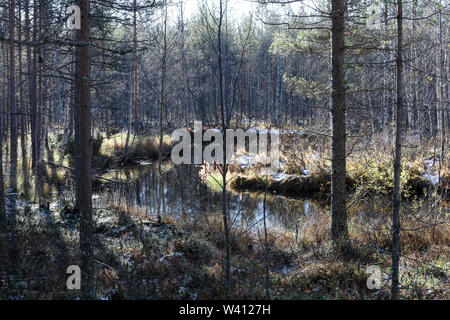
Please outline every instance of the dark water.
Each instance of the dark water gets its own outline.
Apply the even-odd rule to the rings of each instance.
[[[271,233],[286,236],[298,243],[304,238],[321,240],[327,237],[331,223],[330,210],[329,205],[310,199],[294,199],[274,194],[228,191],[228,204],[232,227],[240,233],[249,232],[262,234],[264,225]],[[203,180],[200,166],[186,165],[175,166],[171,163],[164,163],[162,179],[163,196],[161,203],[161,215],[172,219],[185,220],[191,219],[194,223],[203,223],[212,217],[221,219],[222,205],[222,196],[220,187],[213,188]],[[149,217],[156,217],[160,191],[156,163],[110,171],[103,176],[109,180],[120,181],[122,183],[107,183],[94,189],[93,204],[95,208],[110,208],[113,204],[130,209],[134,207],[144,210]],[[365,232],[371,228],[389,228],[391,221],[391,197],[354,193],[347,198],[349,225],[352,220],[353,227]],[[431,199],[402,200],[402,215],[405,221],[412,221],[419,226],[425,223],[435,223],[447,219],[450,208],[449,202]],[[50,190],[55,198],[74,201],[74,188],[68,179],[68,185]]]
[[[284,232],[289,231],[295,236],[302,232],[302,230],[312,224],[318,223],[318,217],[327,218],[328,210],[325,206],[309,200],[292,199],[277,195],[260,193],[238,192],[231,191],[228,195],[230,218],[234,226],[243,230],[256,231],[265,225],[272,231]],[[162,214],[173,218],[190,219],[201,219],[214,214],[220,214],[222,209],[222,197],[221,192],[212,190],[199,176],[200,167],[187,165],[173,166],[166,163],[163,173],[162,183],[163,195],[161,206]],[[105,176],[109,179],[127,181],[123,184],[109,184],[96,192],[94,196],[94,206],[99,207],[106,206],[110,203],[120,203],[125,204],[129,207],[138,206],[145,209],[149,215],[156,216],[158,203],[159,191],[157,171],[157,165],[150,164],[131,168],[108,172]]]

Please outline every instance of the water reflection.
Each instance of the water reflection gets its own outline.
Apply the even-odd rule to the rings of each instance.
[[[222,206],[222,194],[209,189],[199,176],[200,167],[188,165],[167,166],[163,173],[163,181],[162,185],[163,191],[162,207],[164,213],[173,217],[191,218],[193,219],[203,217],[207,214],[220,213]],[[156,165],[148,165],[108,172],[107,179],[126,181],[130,183],[110,185],[99,190],[94,198],[94,205],[98,207],[105,206],[110,203],[125,203],[129,206],[139,206],[145,208],[149,215],[156,216],[159,191]],[[266,223],[268,228],[281,232],[291,231],[296,237],[310,225],[316,223],[316,218],[328,214],[327,208],[309,200],[292,199],[276,195],[267,194],[266,199]],[[264,193],[230,192],[229,197],[229,206],[230,218],[234,226],[244,229],[256,230],[263,227],[264,209]]]

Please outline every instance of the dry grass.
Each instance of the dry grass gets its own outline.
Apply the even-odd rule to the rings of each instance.
[[[161,223],[149,215],[144,207],[127,205],[124,201],[106,208],[96,208],[95,215],[96,285],[99,298],[118,299],[223,299],[223,226],[220,213],[209,212],[203,217],[165,217]],[[389,217],[386,212],[371,212],[364,207],[350,212],[349,227],[353,245],[352,253],[344,259],[334,254],[329,235],[330,216],[327,211],[311,211],[309,215],[301,218],[297,237],[290,231],[279,232],[269,229],[266,249],[262,232],[245,232],[237,225],[231,230],[232,246],[233,298],[265,298],[265,267],[269,267],[269,285],[272,298],[283,299],[382,299],[389,298],[389,282],[383,277],[383,288],[378,291],[368,290],[366,284],[367,277],[366,268],[374,263],[382,269],[383,274],[389,274],[390,256],[378,253],[374,245],[389,252]],[[61,267],[78,262],[78,245],[77,217],[68,210],[51,212],[48,216],[40,214],[35,208],[18,208],[17,221],[17,250],[21,263],[16,270],[20,270],[20,275],[8,280],[6,287],[8,293],[14,296],[31,299],[47,298],[71,299],[77,297],[64,289],[65,273],[53,262],[62,261]],[[449,235],[448,222],[435,226],[433,233],[410,230],[402,232],[403,254],[418,259],[414,261],[402,258],[401,265],[405,271],[402,275],[403,297],[410,299],[441,299],[449,296],[445,283],[449,266]],[[431,203],[412,210],[402,212],[402,228],[415,228],[421,223],[432,223],[447,216],[446,207],[435,206]]]
[[[420,254],[433,246],[438,245],[450,246],[450,227],[449,204],[443,201],[436,202],[430,199],[404,204],[401,213],[401,226],[402,224],[401,238],[402,252],[405,254]],[[378,198],[375,203],[378,202],[379,206],[370,208],[362,206],[354,212],[350,211],[352,228],[351,237],[368,245],[373,245],[390,253],[392,236],[391,233],[391,214],[390,210],[380,210],[377,208],[390,208],[387,204],[385,199]]]
[[[159,136],[155,135],[147,136],[135,136],[130,133],[129,144],[129,157],[136,159],[157,159],[159,156]],[[109,138],[105,138],[102,143],[100,150],[100,155],[111,157],[116,157],[121,155],[125,149],[127,134],[125,131],[114,135]],[[162,150],[163,157],[167,157],[171,150],[172,144],[172,140],[170,136],[164,134]]]
[[[295,196],[305,194],[329,192],[329,184],[331,169],[331,152],[330,139],[324,136],[320,136],[304,133],[297,129],[294,133],[285,133],[281,135],[281,167],[279,171],[287,175],[281,182],[269,177],[269,190]],[[383,132],[370,138],[362,137],[349,139],[348,146],[347,166],[348,190],[359,193],[372,193],[390,195],[392,191],[393,179],[393,155],[392,142]],[[427,195],[434,190],[432,179],[436,179],[440,172],[441,179],[439,189],[441,193],[448,193],[450,189],[450,178],[449,173],[450,161],[443,160],[439,153],[440,141],[431,139],[422,141],[416,136],[407,136],[404,143],[405,147],[403,152],[401,181],[404,197]],[[233,183],[234,187],[251,190],[262,190],[266,187],[261,182],[265,178],[260,176],[261,165],[253,163],[243,168],[236,164],[230,166],[230,171],[239,176],[237,181]],[[450,148],[447,148],[444,159],[450,159]]]

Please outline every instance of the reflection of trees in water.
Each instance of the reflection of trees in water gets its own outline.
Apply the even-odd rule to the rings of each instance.
[[[309,200],[297,199],[292,199],[281,196],[276,196],[268,194],[266,202],[267,210],[267,214],[266,221],[269,228],[284,231],[288,230],[297,234],[303,228],[310,224],[308,220],[315,220],[316,215],[327,215],[327,208],[315,202]],[[231,206],[232,212],[240,214],[243,221],[248,225],[254,224],[259,221],[258,226],[261,226],[263,221],[263,193],[243,193],[233,196]]]
[[[163,172],[163,184],[162,182],[163,193],[162,206],[167,214],[188,213],[194,210],[208,210],[207,205],[211,200],[206,187],[201,182],[198,176],[198,169],[193,166],[186,166],[182,165],[173,167]],[[99,199],[102,203],[115,202],[115,203],[124,202],[130,205],[138,205],[148,207],[149,213],[154,214],[159,195],[159,185],[157,179],[157,172],[154,166],[144,166],[137,168],[119,170],[108,174],[108,178],[114,179],[128,177],[128,183],[122,184],[109,185],[100,191],[102,200]],[[138,170],[142,170],[142,175],[138,175]]]
[[[221,194],[209,190],[198,174],[199,168],[191,165],[172,166],[169,170],[163,171],[163,207],[166,214],[186,219],[203,219],[204,215],[216,212],[221,206]],[[112,179],[127,177],[130,183],[124,184],[109,185],[100,192],[100,196],[95,199],[97,206],[106,205],[110,203],[125,203],[129,206],[142,206],[148,208],[148,213],[154,215],[156,212],[159,193],[157,177],[157,171],[155,166],[145,166],[141,168],[125,169],[110,173],[108,177]],[[287,229],[297,234],[308,224],[308,219],[313,219],[318,214],[326,214],[326,208],[308,200],[291,199],[275,195],[267,194],[267,224],[269,228],[283,230]],[[263,214],[263,193],[229,193],[230,218],[235,222],[235,226],[247,227],[259,222],[256,226],[262,226]]]

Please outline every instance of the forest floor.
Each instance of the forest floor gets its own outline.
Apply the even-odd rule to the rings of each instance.
[[[269,230],[266,244],[263,233],[258,232],[249,233],[239,229],[232,229],[232,298],[260,299],[268,296],[273,299],[389,299],[390,241],[389,214],[381,218],[350,212],[349,224],[352,247],[345,256],[336,256],[329,238],[329,215],[316,217],[316,222],[298,237],[289,232],[278,233]],[[119,204],[95,209],[95,267],[96,298],[102,299],[223,299],[223,237],[220,213],[209,212],[206,220],[198,221],[186,216],[179,219],[165,218],[159,223],[141,208]],[[77,299],[80,292],[66,289],[66,267],[79,261],[79,220],[69,204],[52,202],[48,211],[30,203],[10,200],[8,204],[8,218],[11,231],[8,251],[12,269],[2,276],[0,298],[5,299]],[[403,231],[401,269],[402,299],[449,299],[450,244],[448,222],[444,217],[444,224],[436,223],[429,232]],[[377,265],[381,271],[381,289],[369,291],[367,267],[371,265]],[[438,209],[430,204],[421,208],[422,217],[438,216]],[[404,228],[410,227],[413,216],[406,211],[402,215]],[[367,227],[374,229],[369,234]]]

